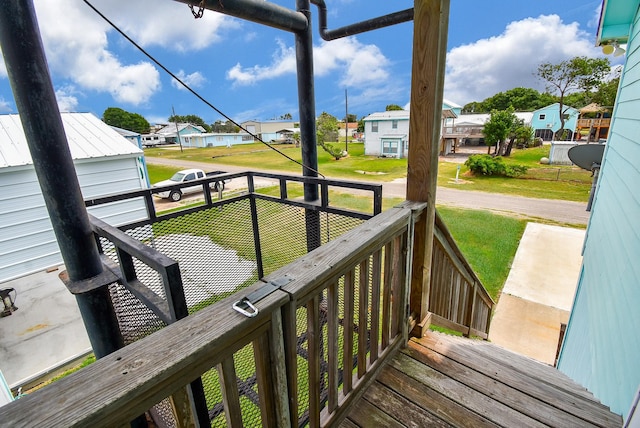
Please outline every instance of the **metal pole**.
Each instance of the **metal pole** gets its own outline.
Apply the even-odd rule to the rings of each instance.
[[[347,89],[345,89],[345,151],[348,152],[348,126],[349,122],[348,111],[348,100]]]
[[[297,11],[302,13],[306,16],[309,23],[306,29],[295,33],[295,40],[297,64],[298,92],[300,119],[300,129],[303,170],[303,176],[316,178],[318,167],[317,157],[316,126],[313,56],[312,31],[309,0],[296,0]],[[321,246],[319,212],[311,209],[305,209],[307,244],[307,250],[310,251]],[[304,183],[304,202],[313,202],[318,200],[318,185],[310,183]]]
[[[98,359],[124,346],[107,286],[95,286],[104,272],[84,204],[49,74],[32,1],[18,0],[0,0],[0,42],[8,74],[35,169],[45,202],[66,268],[69,279],[80,291],[76,297],[93,350]]]

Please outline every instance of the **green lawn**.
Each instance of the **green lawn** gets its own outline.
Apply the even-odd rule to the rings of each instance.
[[[549,146],[542,147],[518,150],[514,149],[512,156],[505,158],[505,162],[525,165],[530,169],[526,174],[518,178],[470,176],[466,166],[461,165],[459,181],[455,182],[458,164],[444,161],[439,162],[438,185],[446,187],[540,198],[587,202],[591,185],[591,174],[576,167],[543,165],[539,163],[540,158],[549,156]],[[289,173],[300,174],[302,167],[261,144],[248,144],[229,147],[193,148],[183,150],[156,148],[145,149],[145,155],[152,157],[159,157],[225,164],[250,168],[259,164],[261,169],[267,169]],[[320,173],[328,177],[383,182],[406,176],[407,159],[380,158],[364,155],[364,143],[350,142],[348,146],[349,156],[337,161],[318,146],[318,168]],[[297,161],[301,161],[300,149],[289,143],[275,146],[281,151]],[[149,174],[152,183],[168,177],[179,168],[167,168],[157,176],[151,171],[157,167],[151,164]],[[344,142],[334,144],[344,148]]]
[[[523,176],[516,178],[470,175],[469,170],[465,165],[461,165],[459,181],[455,182],[456,173],[458,164],[447,162],[439,162],[438,181],[439,186],[470,190],[530,197],[536,198],[555,199],[583,202],[588,200],[592,180],[591,173],[574,166],[544,165],[539,163],[540,158],[549,156],[550,146],[542,146],[542,147],[518,150],[514,149],[512,156],[504,158],[505,162],[509,164],[518,164],[527,166],[529,170]]]

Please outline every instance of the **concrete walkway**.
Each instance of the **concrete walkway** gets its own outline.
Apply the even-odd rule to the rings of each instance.
[[[505,348],[545,363],[553,365],[555,360],[561,324],[568,321],[582,262],[581,252],[585,234],[584,230],[545,225],[534,223],[528,223],[515,256],[512,266],[493,316],[489,333],[489,338],[492,342]]]
[[[27,385],[32,381],[56,370],[67,363],[74,361],[91,351],[89,340],[82,321],[75,297],[68,291],[58,276],[63,267],[54,270],[44,271],[4,283],[1,288],[14,288],[17,292],[16,305],[19,309],[11,315],[0,319],[0,368],[10,388],[20,385]]]

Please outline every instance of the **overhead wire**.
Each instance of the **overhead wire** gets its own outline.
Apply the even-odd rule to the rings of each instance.
[[[128,41],[166,73],[174,79],[187,90],[212,109],[233,124],[250,135],[256,140],[265,145],[287,159],[301,166],[305,169],[319,175],[324,179],[327,179],[324,175],[315,169],[300,162],[279,150],[263,140],[257,135],[251,132],[240,124],[227,115],[202,96],[172,72],[158,60],[137,43],[115,24],[110,20],[100,11],[87,0],[83,0],[88,6],[106,22]]]

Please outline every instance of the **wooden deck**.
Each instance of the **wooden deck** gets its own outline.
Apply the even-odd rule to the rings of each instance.
[[[395,427],[544,427],[621,427],[622,419],[596,400],[593,395],[554,368],[511,352],[487,342],[429,332],[424,338],[410,340],[409,345],[392,359],[358,402],[354,404],[347,419],[342,422],[342,427],[372,427],[376,426]]]

